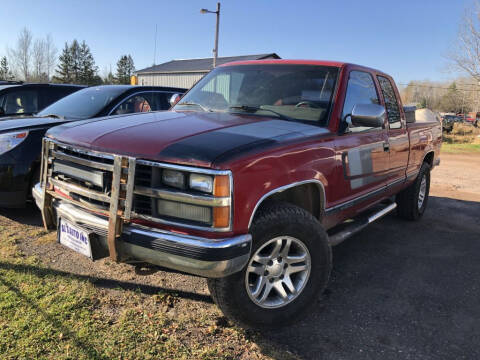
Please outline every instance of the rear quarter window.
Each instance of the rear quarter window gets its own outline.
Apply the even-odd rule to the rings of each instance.
[[[385,77],[381,76],[377,76],[381,89],[384,98],[387,115],[390,129],[398,129],[402,127],[401,120],[401,116],[397,98],[393,87],[389,79]]]

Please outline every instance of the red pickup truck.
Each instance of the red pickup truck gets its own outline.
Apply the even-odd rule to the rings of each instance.
[[[266,60],[230,63],[216,68],[200,80],[170,111],[120,116],[109,119],[96,119],[62,125],[51,129],[44,139],[41,182],[32,189],[46,228],[57,229],[59,242],[95,260],[107,256],[122,262],[141,261],[207,278],[212,297],[226,315],[244,325],[257,327],[278,326],[292,321],[302,314],[327,285],[332,267],[332,247],[394,209],[403,219],[418,220],[427,207],[431,169],[438,164],[441,141],[441,124],[436,121],[417,123],[407,119],[396,87],[391,77],[380,71],[352,64],[322,61]]]

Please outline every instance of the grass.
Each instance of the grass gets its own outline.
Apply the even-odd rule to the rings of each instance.
[[[451,153],[473,153],[480,152],[480,128],[475,128],[475,127],[458,123],[455,123],[453,130],[450,134],[443,134],[442,152]]]
[[[480,144],[459,144],[443,143],[442,148],[442,152],[449,153],[480,153]]]
[[[16,244],[22,237],[32,239],[45,237],[45,232],[32,226],[23,226],[0,216],[0,354],[2,359],[239,359],[293,358],[293,355],[267,345],[262,349],[255,343],[258,335],[230,325],[214,305],[198,310],[193,303],[174,294],[159,293],[150,297],[134,290],[108,289],[97,288],[87,277],[72,275],[43,266],[38,258],[25,256]]]

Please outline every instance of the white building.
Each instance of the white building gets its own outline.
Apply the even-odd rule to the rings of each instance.
[[[138,85],[164,86],[171,87],[189,88],[199,80],[213,68],[213,58],[204,58],[202,59],[196,59],[174,60],[168,62],[143,69],[136,72],[138,79]],[[234,61],[256,60],[267,59],[281,59],[278,55],[274,53],[264,54],[226,57],[221,57],[217,58],[217,65],[219,65]]]

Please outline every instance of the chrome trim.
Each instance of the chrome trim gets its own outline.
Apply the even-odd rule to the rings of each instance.
[[[146,90],[147,91],[142,91],[134,93],[123,99],[122,102],[118,103],[108,114],[107,116],[109,116],[121,105],[134,96],[138,96],[139,94],[150,93],[169,93],[173,94],[177,92],[168,91],[164,91]],[[125,114],[119,114],[117,115],[136,114],[134,113],[127,113]],[[151,110],[153,111],[148,111],[150,112],[159,111],[157,110]]]
[[[178,243],[181,245],[185,244],[194,247],[213,249],[220,249],[240,245],[242,248],[247,246],[251,238],[250,234],[241,235],[228,238],[212,239],[189,235],[178,234],[159,229],[154,231],[139,227],[135,225],[125,226],[124,230],[127,234],[131,232],[151,237],[160,237],[173,243]]]
[[[332,235],[328,239],[330,246],[335,246],[341,243],[350,237],[356,234],[362,230],[366,227],[371,223],[379,219],[394,210],[398,205],[394,202],[377,212],[369,216],[367,219],[357,220],[353,222],[344,228],[339,232]]]
[[[87,197],[100,201],[106,202],[110,202],[110,196],[100,192],[91,190],[72,184],[53,178],[50,178],[48,181],[56,187],[66,191],[71,192]]]
[[[368,221],[369,224],[379,219],[395,209],[397,207],[397,203],[395,202],[393,202],[393,203],[376,213],[369,216]]]
[[[224,228],[216,228],[212,226],[198,226],[180,222],[176,222],[165,220],[151,216],[139,214],[135,213],[132,208],[133,204],[133,195],[130,202],[125,201],[125,211],[124,216],[126,220],[130,219],[134,217],[158,223],[196,230],[222,232],[231,231],[233,224],[233,177],[230,170],[220,170],[204,168],[200,168],[152,161],[147,160],[135,159],[135,164],[143,165],[160,168],[173,169],[193,173],[215,175],[228,175],[230,180],[230,213],[229,226]],[[85,149],[64,144],[55,140],[47,139],[46,141],[59,147],[68,149],[72,151],[92,156],[113,160],[117,155]],[[90,205],[83,204],[84,207],[94,211],[103,210]],[[80,205],[78,202],[67,199],[64,199],[76,205]],[[225,198],[220,198],[219,203],[225,202]],[[127,198],[129,198],[129,193],[127,184]],[[207,206],[215,206],[208,202]],[[190,196],[185,194],[184,199]],[[132,189],[136,189],[135,184]],[[128,158],[126,155],[121,157]]]
[[[231,175],[231,170],[220,170],[204,168],[193,167],[173,164],[161,162],[156,162],[147,160],[137,159],[137,164],[145,165],[149,166],[156,167],[171,169],[188,172],[196,173],[200,174],[221,175]]]
[[[85,166],[92,167],[96,169],[113,172],[113,166],[114,165],[101,163],[85,159],[80,158],[60,152],[53,150],[51,153],[54,159],[64,160]]]
[[[128,160],[128,171],[127,175],[126,194],[124,214],[125,221],[130,221],[131,214],[133,203],[133,196],[135,180],[136,163],[136,159],[131,156]]]
[[[123,222],[119,215],[119,201],[122,166],[122,156],[114,156],[114,168],[111,189],[111,198],[109,210],[107,240],[110,257],[113,261],[118,261],[117,238],[121,233],[121,225]]]
[[[231,227],[220,228],[216,228],[212,226],[203,226],[193,225],[186,223],[171,221],[147,215],[141,214],[135,213],[137,212],[132,211],[132,218],[136,218],[145,220],[160,224],[176,226],[177,227],[190,229],[211,232],[226,232],[231,231]],[[231,218],[230,221],[231,224]]]
[[[381,193],[386,191],[387,187],[388,186],[384,185],[380,188],[372,191],[365,194],[361,196],[347,201],[331,207],[325,210],[327,214],[329,214],[333,212],[343,210],[349,207],[355,206],[356,205],[362,202],[367,200],[371,197],[373,197]]]
[[[324,186],[322,182],[316,179],[312,179],[310,180],[306,180],[297,182],[283,186],[279,187],[268,192],[261,197],[257,202],[250,217],[248,228],[250,229],[252,223],[254,218],[255,214],[262,202],[272,195],[276,193],[282,192],[290,188],[310,183],[314,183],[321,189],[320,194],[320,213],[321,217],[324,213],[326,200],[325,190]]]
[[[392,187],[398,185],[407,180],[406,178],[401,178],[387,184],[377,189],[367,193],[361,196],[342,203],[329,208],[325,210],[327,214],[338,211],[346,209],[346,208],[354,206],[367,200],[372,197],[376,196],[388,190]]]
[[[199,260],[147,248],[117,239],[117,248],[122,260],[131,259],[147,262],[168,268],[196,275],[214,278],[224,277],[239,271],[245,266],[249,258],[249,253],[228,260],[210,261]],[[125,234],[136,233],[156,239],[160,238],[178,246],[187,245],[207,249],[220,249],[238,246],[242,247],[251,246],[252,237],[249,233],[232,237],[217,239],[211,239],[174,233],[162,230],[152,231],[140,225],[130,225],[123,228]],[[108,232],[109,222],[108,218],[99,216],[88,212],[84,208],[70,204],[61,200],[54,200],[53,206],[57,217],[62,217],[80,226],[84,225]],[[43,201],[39,182],[32,190],[36,203],[41,205]],[[105,241],[102,237],[101,241]]]
[[[146,220],[163,224],[181,227],[190,229],[206,231],[224,232],[232,230],[234,213],[233,198],[233,191],[234,185],[232,173],[230,170],[220,170],[194,167],[158,162],[137,159],[135,163],[153,167],[171,169],[192,173],[215,175],[228,175],[230,184],[230,211],[229,226],[224,228],[216,228],[212,226],[203,226],[191,225],[187,223],[166,220],[152,216],[139,214],[133,211],[131,216]],[[215,206],[210,203],[209,202],[206,206]],[[185,198],[191,194],[185,193]],[[228,199],[226,198],[217,198],[220,199]],[[135,189],[140,188],[136,186]]]
[[[109,159],[113,161],[114,155],[109,153],[101,152],[93,150],[88,150],[81,147],[74,146],[65,144],[53,139],[46,138],[46,142],[47,141],[60,147],[68,149],[72,151],[91,156],[94,156],[106,159]]]
[[[166,190],[167,189],[159,189],[141,186],[135,186],[134,193],[137,194],[161,199],[174,201],[198,205],[205,206],[217,207],[221,207],[230,206],[231,202],[230,197],[216,197],[212,196],[196,195],[182,192]]]

